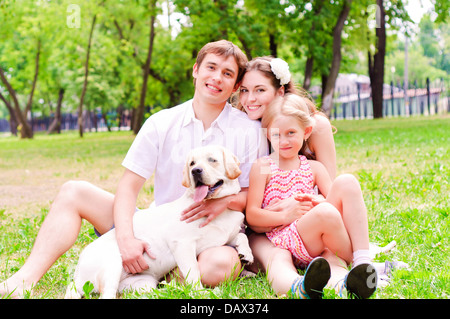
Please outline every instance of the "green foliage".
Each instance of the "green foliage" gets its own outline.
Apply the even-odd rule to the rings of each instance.
[[[1,2],[0,9],[0,65],[5,71],[12,86],[18,95],[22,109],[27,101],[33,77],[37,42],[41,40],[41,50],[39,74],[33,101],[33,111],[47,116],[55,110],[59,89],[64,89],[63,112],[73,112],[78,105],[84,78],[84,64],[92,16],[97,15],[92,44],[89,71],[89,82],[85,99],[86,109],[100,109],[104,113],[121,105],[128,109],[137,108],[142,84],[143,66],[148,48],[150,14],[148,1],[114,1],[60,0],[56,1],[10,0]],[[328,73],[332,56],[332,32],[343,1],[306,1],[300,0],[278,1],[245,1],[229,0],[211,1],[183,0],[163,1],[157,2],[158,18],[145,104],[152,109],[173,106],[192,97],[193,89],[191,73],[197,51],[207,42],[224,38],[232,41],[239,45],[249,57],[276,54],[289,62],[296,81],[302,83],[306,57],[314,57],[313,84],[321,84],[321,75]],[[352,1],[351,11],[343,32],[342,55],[343,72],[367,73],[367,52],[374,43],[374,31],[368,26],[375,17],[374,1]],[[445,1],[436,1],[435,7],[440,17],[436,22],[424,19],[418,39],[423,50],[413,48],[411,58],[418,61],[410,65],[425,67],[425,71],[412,73],[409,78],[416,76],[448,77],[449,68],[448,39],[448,27],[443,14],[448,6]],[[389,26],[387,80],[391,80],[390,69],[396,67],[396,79],[401,77],[401,48],[396,37],[410,21],[401,0],[386,3]],[[9,114],[0,102],[0,116],[5,118]],[[0,89],[5,98],[10,98],[2,83]],[[169,5],[170,10],[161,10]]]
[[[94,290],[94,284],[89,281],[88,281],[83,285],[83,289],[84,295],[85,295],[88,300],[90,297],[91,292]]]

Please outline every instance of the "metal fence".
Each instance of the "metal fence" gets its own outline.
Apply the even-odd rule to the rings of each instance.
[[[116,119],[118,118],[117,112],[113,111],[108,113],[105,119],[100,112],[84,112],[83,119],[84,127],[86,131],[104,131],[108,130],[108,125],[113,130],[119,130]],[[36,117],[32,115],[29,120],[34,132],[47,131],[55,118],[52,116],[42,116]],[[61,116],[61,131],[74,130],[78,129],[78,118],[77,113],[63,113]],[[129,130],[131,119],[130,112],[124,112],[121,117],[121,122],[120,130]],[[8,120],[4,119],[0,119],[0,132],[10,132],[10,125]]]
[[[441,81],[439,85],[430,88],[430,84],[427,80],[427,88],[418,88],[414,87],[408,90],[406,96],[404,90],[393,85],[385,85],[383,99],[383,117],[401,116],[424,115],[430,115],[450,112],[449,98]],[[370,86],[362,86],[357,84],[337,89],[335,93],[333,108],[329,118],[336,120],[343,119],[369,119],[373,118],[373,109]],[[117,128],[117,111],[109,112],[105,119],[99,111],[85,112],[83,116],[84,126],[87,131],[104,131],[109,127],[113,130],[121,129],[125,130],[130,128],[131,116],[131,112],[125,110],[121,116],[121,127]],[[53,120],[53,117],[46,116],[36,117],[31,114],[30,122],[34,132],[41,131],[47,131]],[[61,130],[76,130],[78,127],[78,118],[77,114],[66,113],[62,114],[61,125]],[[7,119],[0,119],[0,132],[10,132],[10,125]],[[109,124],[105,121],[111,121]]]
[[[440,85],[431,89],[428,83],[427,88],[413,88],[406,91],[391,84],[384,87],[383,104],[383,117],[422,115],[430,115],[450,112],[449,97],[445,95],[445,91],[444,87]],[[330,115],[331,119],[368,119],[373,118],[373,108],[370,88],[363,90],[360,85],[356,85],[353,89],[349,88],[337,92],[334,100],[333,109]]]

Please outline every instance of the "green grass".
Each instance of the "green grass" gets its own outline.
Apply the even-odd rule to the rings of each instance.
[[[409,264],[412,271],[395,271],[391,283],[388,287],[376,291],[373,298],[389,299],[406,298],[450,298],[449,222],[450,129],[450,116],[430,117],[423,117],[333,122],[338,131],[335,137],[338,160],[338,173],[353,173],[360,181],[369,214],[370,240],[382,245],[396,239],[397,245],[394,251],[378,257],[378,261],[391,260],[400,260]],[[24,141],[12,137],[0,139],[0,282],[19,270],[30,251],[35,237],[57,191],[64,182],[71,179],[87,180],[113,193],[122,172],[121,163],[134,137],[128,132],[111,133],[88,133],[82,140],[74,133],[65,133],[59,136],[49,136],[37,134],[34,140]],[[168,285],[144,296],[133,293],[123,294],[123,298],[252,298],[276,298],[263,274],[253,278],[241,279],[226,283],[214,289],[195,291],[184,285]],[[72,273],[81,249],[95,238],[91,227],[85,223],[75,246],[60,258],[39,283],[32,298],[63,298],[67,280]],[[149,180],[139,198],[138,206],[145,207],[152,201],[152,184]],[[341,298],[328,289],[325,293],[325,298]]]

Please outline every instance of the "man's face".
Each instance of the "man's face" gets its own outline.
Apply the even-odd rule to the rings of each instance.
[[[214,104],[224,103],[237,88],[236,81],[239,69],[234,57],[232,56],[227,57],[209,53],[205,57],[200,65],[194,64],[193,71],[193,76],[195,80],[195,94],[200,96],[205,99],[206,102]]]

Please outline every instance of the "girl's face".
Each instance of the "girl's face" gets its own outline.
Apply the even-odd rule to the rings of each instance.
[[[250,119],[255,120],[262,118],[263,113],[267,107],[274,99],[278,95],[282,96],[284,93],[284,88],[282,87],[277,91],[272,84],[270,79],[265,76],[262,72],[253,69],[252,71],[246,72],[243,78],[241,85],[239,97],[241,105],[243,106]]]
[[[288,159],[291,158],[297,158],[300,150],[303,144],[304,139],[309,137],[313,127],[302,128],[298,120],[291,116],[279,115],[273,120],[268,129],[268,138],[270,141],[275,152],[279,154],[280,158]]]

